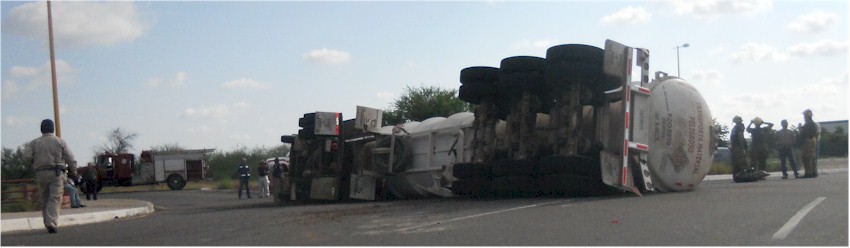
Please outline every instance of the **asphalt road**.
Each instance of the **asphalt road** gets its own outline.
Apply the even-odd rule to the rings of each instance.
[[[43,231],[2,233],[2,246],[209,246],[213,245],[244,246],[332,245],[337,246],[361,245],[402,246],[480,245],[497,246],[507,245],[612,246],[788,246],[795,245],[818,246],[848,246],[848,174],[844,173],[823,174],[815,179],[770,180],[753,183],[737,184],[730,181],[705,181],[693,192],[651,194],[643,197],[627,195],[572,199],[561,198],[475,199],[464,198],[322,204],[275,206],[270,198],[237,200],[235,192],[173,191],[101,195],[105,197],[140,199],[154,203],[157,211],[150,215],[95,224],[61,228],[59,234],[49,235]]]

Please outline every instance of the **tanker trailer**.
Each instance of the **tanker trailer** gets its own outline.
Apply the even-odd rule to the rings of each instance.
[[[648,50],[624,46],[609,40],[605,50],[587,45],[571,44],[555,46],[547,50],[546,58],[520,56],[503,59],[500,67],[470,67],[461,71],[459,98],[476,106],[474,113],[458,113],[445,118],[436,117],[421,121],[381,127],[381,111],[358,106],[357,118],[341,122],[341,113],[327,112],[308,113],[298,122],[302,128],[298,135],[282,136],[281,141],[292,144],[290,180],[293,200],[379,199],[466,195],[556,195],[579,196],[609,192],[630,191],[639,195],[644,192],[693,190],[708,172],[714,151],[710,112],[704,100],[697,90],[683,80],[660,72],[649,83]],[[641,81],[631,82],[632,62],[636,50],[638,64],[641,68]]]

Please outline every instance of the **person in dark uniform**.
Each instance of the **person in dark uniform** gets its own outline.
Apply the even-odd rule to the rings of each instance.
[[[238,167],[237,174],[238,172],[240,179],[239,191],[238,195],[240,200],[242,196],[242,192],[243,188],[245,189],[247,194],[247,198],[252,198],[251,195],[249,186],[250,178],[250,169],[247,164],[247,159],[243,157],[241,160],[241,165]]]
[[[782,179],[787,179],[788,176],[786,164],[786,159],[789,162],[793,171],[795,178],[799,177],[797,164],[793,152],[793,145],[796,139],[796,134],[792,131],[787,128],[788,125],[787,120],[782,120],[781,123],[782,129],[776,132],[776,137],[775,141],[777,148],[778,154],[781,164],[782,175],[783,173]]]
[[[64,193],[64,182],[68,177],[72,178],[76,178],[76,161],[65,141],[54,134],[54,125],[53,121],[49,119],[45,119],[41,123],[40,127],[42,136],[30,142],[23,155],[23,160],[28,164],[32,164],[36,173],[36,181],[38,182],[42,211],[43,223],[49,233],[54,233],[58,232],[58,222],[61,205],[62,197]]]
[[[747,142],[744,137],[744,129],[745,129],[740,116],[734,116],[733,121],[734,125],[730,133],[730,143],[731,159],[733,170],[733,180],[737,182],[741,181],[741,175],[748,166],[747,159]]]
[[[94,163],[88,162],[86,170],[83,176],[84,186],[86,188],[85,192],[87,200],[94,200],[98,200],[97,193],[97,188],[98,184],[97,175],[97,170]]]
[[[750,122],[750,124],[746,130],[751,134],[752,144],[750,152],[751,164],[757,171],[764,171],[766,168],[766,161],[769,151],[767,140],[774,123],[763,122],[761,118],[757,117]],[[761,124],[767,125],[762,128]],[[754,123],[756,127],[751,127]]]
[[[816,158],[817,140],[820,134],[820,127],[812,118],[813,114],[812,111],[807,109],[803,112],[805,124],[800,129],[800,134],[802,143],[801,148],[803,165],[805,169],[805,174],[800,178],[813,178],[818,176],[816,165]]]

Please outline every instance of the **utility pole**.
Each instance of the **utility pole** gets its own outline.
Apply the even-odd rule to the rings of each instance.
[[[677,57],[677,76],[680,77],[681,77],[679,62],[679,48],[685,48],[689,47],[689,44],[687,43],[684,44],[676,47]]]
[[[53,104],[54,110],[55,132],[56,136],[61,137],[61,129],[59,113],[57,78],[56,71],[54,50],[53,33],[52,25],[51,2],[47,0],[47,7],[48,23],[49,35],[50,57],[52,80]]]

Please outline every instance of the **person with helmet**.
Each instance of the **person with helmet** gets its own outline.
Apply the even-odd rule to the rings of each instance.
[[[774,123],[764,122],[761,118],[757,117],[751,121],[746,130],[751,134],[752,146],[750,151],[751,165],[758,171],[764,171],[766,167],[766,160],[769,152],[768,139]],[[762,128],[761,124],[767,125]],[[755,127],[751,126],[755,123]]]
[[[817,177],[818,174],[816,166],[816,159],[817,140],[820,134],[820,127],[812,118],[813,114],[811,110],[807,109],[803,112],[804,118],[804,124],[800,129],[800,135],[802,140],[801,151],[803,165],[806,173],[800,178],[812,178]]]
[[[776,138],[775,142],[777,147],[778,154],[781,164],[782,175],[783,173],[782,179],[787,179],[788,176],[786,164],[787,159],[790,163],[791,167],[793,170],[795,178],[799,177],[797,164],[793,152],[793,145],[796,138],[796,134],[792,131],[787,128],[788,125],[787,120],[782,120],[781,123],[782,129],[776,132]]]
[[[243,188],[244,188],[247,194],[247,198],[252,198],[250,192],[249,184],[250,178],[250,169],[247,164],[247,159],[243,157],[241,160],[241,164],[238,168],[237,173],[239,174],[240,180],[238,196],[240,200],[242,196],[242,192]]]
[[[23,161],[28,164],[32,164],[35,170],[39,189],[43,220],[44,225],[49,233],[58,233],[58,222],[62,198],[64,191],[63,183],[68,177],[77,178],[76,161],[70,149],[67,145],[64,140],[54,134],[54,125],[53,121],[49,119],[45,119],[41,123],[40,127],[42,136],[31,141],[27,147],[23,155]]]

